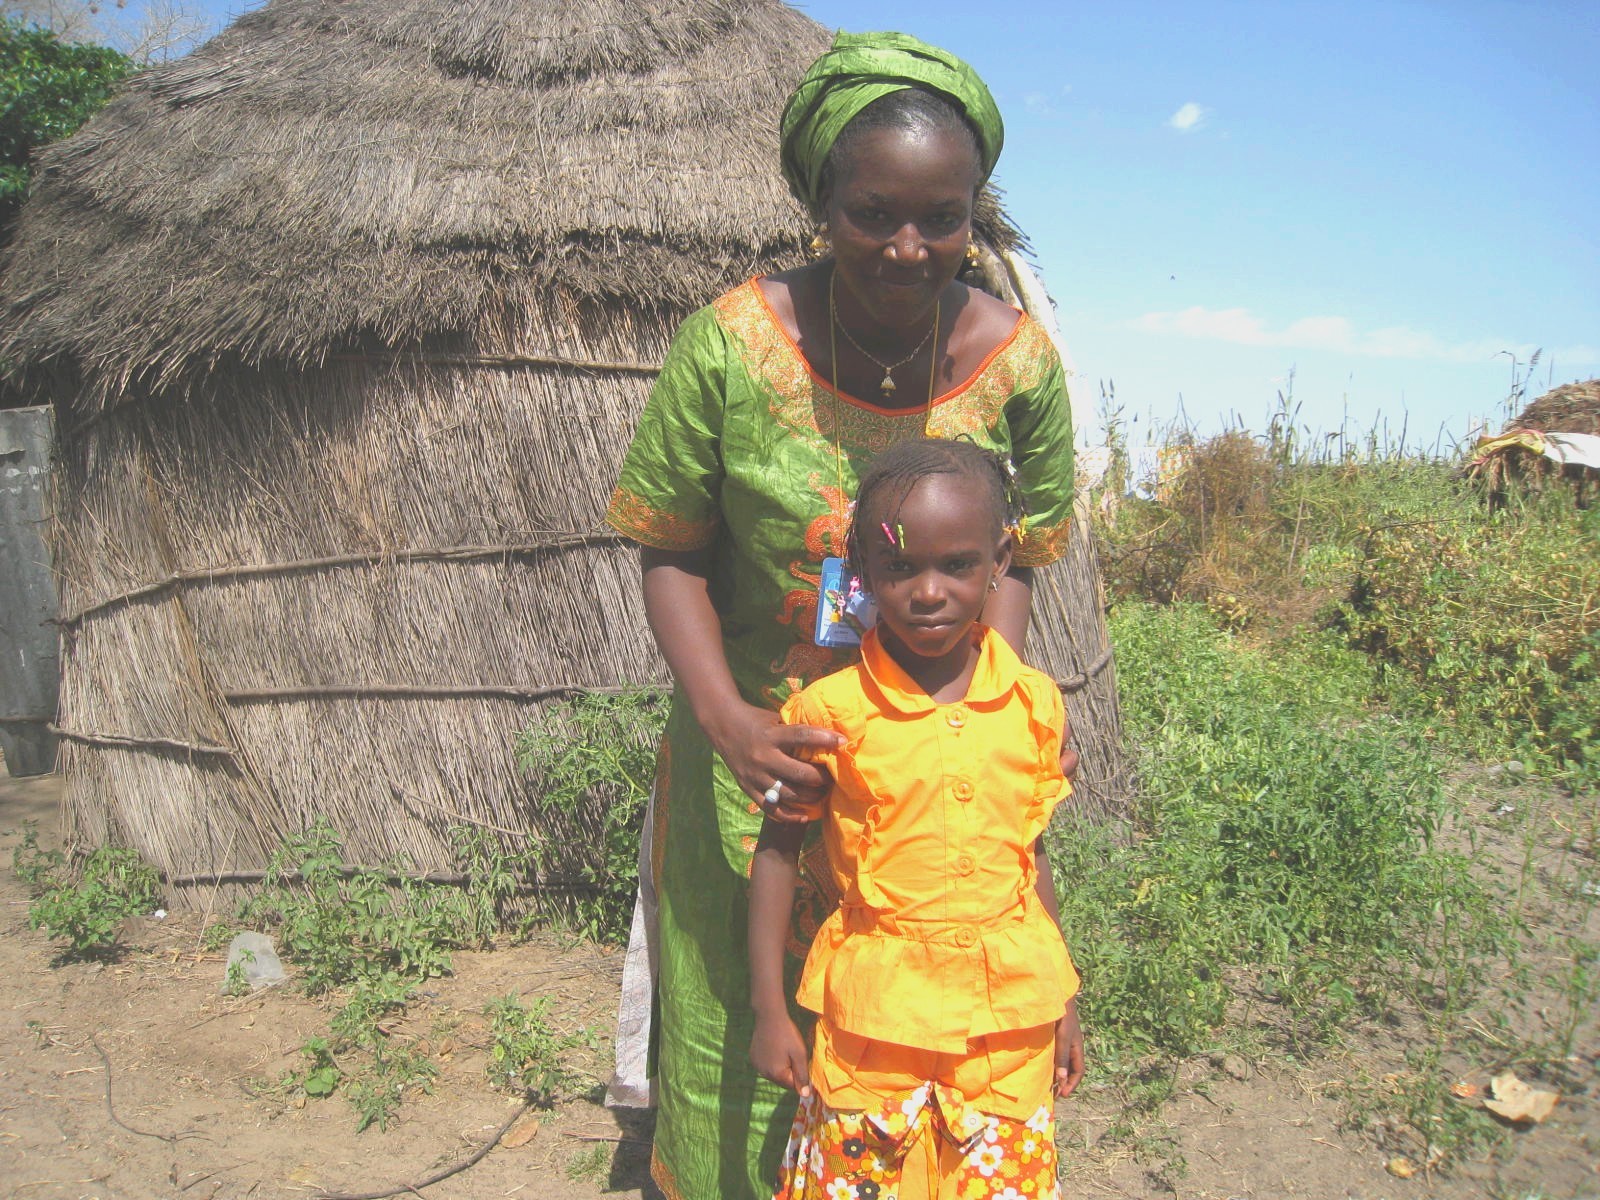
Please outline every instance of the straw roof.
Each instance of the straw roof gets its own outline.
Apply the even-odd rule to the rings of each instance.
[[[777,172],[777,117],[788,88],[830,38],[820,25],[776,0],[273,0],[182,60],[140,74],[77,136],[42,153],[14,246],[0,266],[9,307],[0,316],[0,357],[33,365],[68,362],[82,374],[89,406],[103,405],[132,381],[156,387],[190,380],[217,364],[314,363],[352,340],[396,346],[473,331],[505,307],[526,307],[555,285],[581,298],[694,308],[734,280],[800,255],[810,229]],[[992,243],[1002,248],[1016,236],[990,197],[981,215]]]
[[[1558,386],[1536,399],[1506,425],[1507,431],[1521,429],[1545,432],[1579,433],[1600,435],[1600,378]]]

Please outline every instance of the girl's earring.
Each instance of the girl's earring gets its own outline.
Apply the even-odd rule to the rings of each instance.
[[[981,262],[981,252],[975,241],[969,238],[965,253],[967,263],[976,268]]]
[[[989,581],[988,590],[993,593],[998,593],[998,577],[991,577],[991,580]]]
[[[818,259],[826,258],[831,249],[827,234],[826,226],[821,226],[809,242],[809,249],[813,258]]]

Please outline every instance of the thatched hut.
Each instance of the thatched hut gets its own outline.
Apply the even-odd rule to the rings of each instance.
[[[1465,470],[1469,476],[1486,480],[1492,495],[1503,498],[1507,486],[1517,482],[1538,489],[1551,479],[1565,479],[1575,487],[1581,503],[1600,490],[1600,379],[1561,385],[1536,399],[1507,423],[1502,433],[1481,437]]]
[[[56,405],[60,440],[56,554],[62,589],[63,673],[59,721],[69,834],[131,844],[174,877],[257,866],[285,834],[326,813],[358,862],[404,853],[421,868],[447,865],[450,824],[528,829],[528,786],[513,766],[512,739],[555,696],[665,677],[642,621],[633,551],[599,525],[610,482],[672,330],[686,313],[738,279],[797,261],[811,232],[777,173],[776,116],[793,81],[829,39],[822,27],[775,0],[483,0],[274,0],[186,58],[139,75],[77,136],[45,153],[3,269],[0,349],[26,392]],[[1076,561],[1043,581],[1035,658],[1068,679],[1091,805],[1116,806],[1125,784],[1096,576],[1085,539]],[[990,200],[982,211],[982,234],[1002,254],[1017,237]],[[989,255],[990,286],[1006,292],[1014,275]]]

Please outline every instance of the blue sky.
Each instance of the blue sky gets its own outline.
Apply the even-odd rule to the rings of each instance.
[[[1515,368],[1543,349],[1529,397],[1550,385],[1600,374],[1600,115],[1600,9],[1593,0],[1492,2],[1463,0],[1315,3],[1293,0],[952,3],[941,0],[812,0],[798,6],[827,27],[905,29],[967,57],[991,85],[1007,122],[1007,146],[995,176],[1058,306],[1065,343],[1087,390],[1111,387],[1136,440],[1181,414],[1205,433],[1238,421],[1259,431],[1290,384],[1302,425],[1379,432],[1414,446],[1451,445],[1477,417],[1499,424]],[[220,19],[251,4],[205,3]]]

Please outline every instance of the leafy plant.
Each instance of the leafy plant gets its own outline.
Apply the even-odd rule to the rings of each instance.
[[[1087,979],[1083,1008],[1106,1060],[1132,1063],[1147,1053],[1189,1054],[1206,1044],[1236,995],[1236,971],[1249,968],[1265,993],[1301,1018],[1301,1036],[1328,1037],[1349,1017],[1417,988],[1461,1003],[1473,987],[1472,956],[1506,945],[1511,934],[1461,856],[1440,846],[1436,836],[1448,812],[1436,765],[1411,726],[1369,709],[1373,680],[1362,659],[1323,634],[1277,644],[1270,655],[1240,644],[1198,606],[1122,605],[1112,616],[1125,723],[1140,752],[1141,795],[1133,837],[1110,829],[1058,824],[1049,841],[1065,926]]]
[[[13,852],[13,869],[17,877],[31,895],[37,896],[65,866],[65,855],[60,851],[42,849],[38,843],[39,832],[35,822],[25,822],[22,836]]]
[[[240,909],[241,922],[274,927],[283,955],[300,969],[301,988],[311,995],[340,991],[345,1001],[331,1021],[328,1037],[307,1042],[314,1065],[300,1084],[309,1096],[341,1090],[358,1114],[358,1132],[374,1124],[384,1129],[409,1091],[430,1090],[438,1067],[413,1047],[396,1042],[384,1021],[406,1010],[420,981],[449,972],[452,949],[486,942],[494,933],[499,901],[515,887],[515,874],[489,843],[473,834],[452,830],[452,840],[474,874],[467,890],[410,879],[403,861],[361,871],[345,868],[343,844],[326,819],[318,818],[303,834],[288,839],[271,857],[262,891]],[[335,1071],[335,1053],[344,1061]]]
[[[655,751],[665,719],[665,697],[657,691],[642,690],[618,695],[585,693],[549,710],[539,724],[520,733],[516,745],[519,766],[534,782],[540,825],[531,853],[534,863],[551,877],[584,888],[575,903],[576,925],[581,935],[612,944],[626,940],[637,884],[640,831],[654,773]]]
[[[348,1082],[346,1089],[348,1098],[358,1115],[357,1133],[375,1124],[384,1131],[409,1090],[416,1090],[431,1093],[438,1068],[428,1057],[412,1048],[390,1045],[379,1048],[374,1054],[368,1068]]]
[[[332,1095],[339,1084],[341,1073],[335,1060],[328,1039],[319,1036],[308,1039],[301,1050],[310,1060],[310,1064],[303,1074],[296,1077],[297,1086],[310,1098],[324,1098]]]
[[[226,970],[224,990],[227,995],[240,998],[251,991],[249,979],[245,967],[246,962],[254,962],[254,953],[242,948],[239,957],[229,963]]]
[[[547,996],[538,998],[526,1006],[514,992],[491,1001],[484,1011],[491,1019],[491,1046],[487,1072],[492,1086],[525,1092],[538,1103],[546,1105],[577,1087],[585,1077],[564,1060],[567,1052],[584,1044],[583,1036],[558,1034],[550,1028],[547,1018],[551,1002]]]
[[[1593,748],[1600,736],[1600,508],[1581,509],[1570,491],[1556,489],[1491,511],[1473,499],[1450,520],[1379,526],[1366,534],[1365,564],[1341,616],[1352,641],[1387,665],[1390,684],[1401,699],[1432,714],[1436,735],[1448,745],[1490,758],[1511,753],[1566,773],[1575,784],[1600,785],[1600,760]]]
[[[43,929],[49,937],[67,939],[72,956],[86,956],[104,952],[116,944],[119,927],[126,918],[151,912],[156,907],[160,894],[160,876],[131,849],[102,846],[90,853],[76,879],[58,856],[51,859],[52,852],[41,852],[28,859],[26,869],[32,877],[37,894],[29,909],[29,928]]]
[[[275,925],[282,953],[302,968],[302,987],[313,995],[344,985],[416,981],[445,973],[450,969],[449,949],[463,944],[468,933],[453,889],[403,878],[406,864],[345,873],[342,844],[325,818],[318,818],[304,834],[289,838],[270,858],[263,890],[241,908],[241,921]]]
[[[106,102],[115,84],[135,69],[132,59],[108,47],[64,43],[49,31],[8,17],[0,19],[0,230],[7,230],[27,193],[30,175],[29,160],[33,150],[69,135]]]

